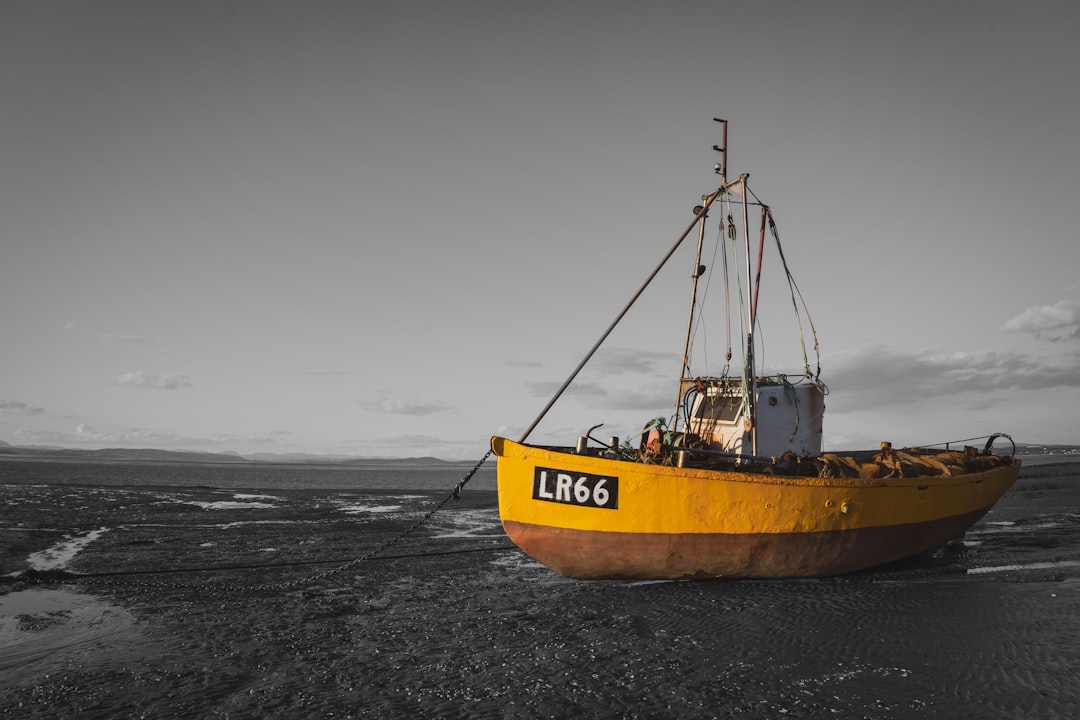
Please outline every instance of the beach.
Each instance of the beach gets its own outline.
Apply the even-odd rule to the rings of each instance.
[[[1051,460],[1025,465],[1017,485],[964,537],[928,555],[856,575],[822,579],[667,582],[579,582],[560,577],[511,546],[500,527],[492,474],[487,468],[427,520],[419,524],[461,478],[461,471],[366,470],[365,475],[287,468],[136,466],[0,462],[0,576],[0,715],[24,718],[668,718],[1074,718],[1080,710],[1080,463]]]

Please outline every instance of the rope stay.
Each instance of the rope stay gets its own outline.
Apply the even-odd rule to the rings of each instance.
[[[766,221],[776,246],[777,252],[788,284],[796,321],[804,363],[804,376],[820,383],[821,368],[819,343],[815,327],[809,309],[786,260],[775,219],[771,207],[765,203],[745,184],[744,203],[749,204],[752,196],[753,204],[761,207],[762,213],[763,232]],[[811,371],[806,347],[805,332],[802,319],[804,313],[810,328],[817,365],[815,373]],[[730,214],[728,220],[733,249],[736,253],[735,228]],[[738,287],[740,303],[740,318],[745,310],[741,305],[743,291]],[[753,303],[756,309],[756,297]]]
[[[987,441],[982,451],[982,455],[990,455],[993,448],[994,442],[999,438],[1003,438],[1009,441],[1012,447],[1009,457],[1016,455],[1016,444],[1010,434],[996,432],[989,435],[986,435],[935,443],[918,445],[913,447],[927,448],[943,446],[948,450],[953,445],[970,442],[976,440],[986,439]]]
[[[705,356],[704,364],[707,370],[710,364],[708,352],[709,348],[708,337],[708,324],[705,320],[706,309],[718,253],[723,253],[723,264],[725,276],[727,265],[726,250],[719,234],[713,246],[704,288],[699,297],[695,297],[693,311],[694,315],[693,328],[688,347],[683,369],[683,377],[690,376],[690,356],[697,342],[698,332],[702,333],[705,338],[701,344],[702,349]],[[730,360],[730,317],[727,321],[728,352],[726,360]],[[724,232],[722,220],[717,233]],[[701,272],[700,266],[697,272]]]
[[[807,377],[819,378],[821,373],[819,344],[817,334],[809,310],[786,261],[776,224],[770,208],[766,207],[770,231],[774,238],[779,255],[791,293],[791,297],[798,327],[804,362],[804,371]],[[799,303],[802,303],[802,312],[806,314],[807,321],[811,330],[817,365],[816,372],[811,375],[806,349],[805,336],[802,321],[802,314],[799,310]]]
[[[728,186],[724,185],[703,198],[703,203],[696,210],[694,219],[677,239],[668,251],[586,354],[519,438],[518,443],[524,443],[593,356],[633,306],[681,245],[684,240],[703,219],[714,202],[727,191]]]
[[[687,378],[692,374],[690,370],[690,356],[698,345],[698,332],[702,333],[706,338],[700,344],[704,356],[705,374],[709,374],[708,368],[711,364],[709,360],[708,325],[706,318],[707,302],[718,254],[721,260],[721,274],[724,280],[724,306],[726,351],[724,355],[724,367],[721,374],[725,378],[729,371],[732,354],[731,325],[731,305],[727,247],[724,241],[726,227],[723,219],[724,213],[724,203],[728,202],[725,197],[720,199],[721,209],[721,219],[718,225],[717,234],[714,242],[704,290],[695,302],[693,332],[691,336],[683,369],[683,377]]]
[[[764,364],[764,346],[760,347],[761,357],[755,358],[762,337],[758,309],[766,227],[772,236],[788,287],[794,312],[803,362],[803,377],[814,382],[827,394],[827,389],[820,380],[821,368],[820,349],[816,329],[806,302],[788,265],[773,212],[749,187],[747,176],[742,176],[737,184],[741,186],[733,194],[725,185],[716,203],[720,216],[717,238],[724,283],[724,310],[727,347],[722,377],[726,379],[731,371],[733,314],[738,318],[737,330],[743,338],[752,338],[753,346],[742,346],[740,369],[742,402],[747,407],[751,407],[754,401],[751,395],[757,369]],[[699,334],[703,331],[706,311],[706,293],[696,296],[692,311],[695,316],[684,357],[683,380],[690,378],[690,360],[695,347],[704,352],[708,366],[708,344],[700,342]],[[752,263],[747,211],[750,204],[760,208],[760,228],[756,251],[756,274]],[[737,261],[746,252],[746,278],[729,263]],[[807,345],[807,325],[816,361],[816,371],[811,367]],[[733,212],[741,206],[743,215],[741,232]],[[786,387],[791,383],[787,375],[777,374],[777,380]],[[715,250],[713,256],[714,266],[717,259]],[[680,407],[685,398],[679,400]]]

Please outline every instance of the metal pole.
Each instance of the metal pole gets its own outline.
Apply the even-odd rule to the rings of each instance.
[[[723,186],[727,184],[727,178],[726,176],[728,164],[728,140],[727,136],[728,122],[725,120],[722,121],[722,140],[723,144],[722,163],[722,170],[721,177]]]
[[[625,315],[685,239],[699,222],[713,203],[726,188],[723,186],[705,197],[702,208],[693,221],[680,236],[664,257],[574,370],[543,409],[521,436],[518,442],[523,443],[580,372]]]
[[[761,275],[763,259],[763,250],[765,238],[766,220],[767,207],[762,206],[761,211],[761,224],[759,236],[759,242],[757,266],[753,291],[754,292],[751,310],[751,328],[756,321],[758,302],[760,290]]]
[[[679,387],[676,398],[675,410],[673,415],[672,432],[678,432],[679,410],[682,394],[682,379],[687,378],[689,367],[689,349],[695,313],[698,282],[702,269],[701,260],[705,230],[705,214],[703,210],[698,215],[701,221],[700,223],[698,240],[692,284],[692,292],[680,375]]]

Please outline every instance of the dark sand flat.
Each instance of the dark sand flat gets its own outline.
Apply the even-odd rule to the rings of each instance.
[[[1072,718],[1080,715],[1080,464],[1026,466],[1018,485],[965,538],[929,555],[872,572],[828,579],[651,583],[587,583],[564,579],[522,555],[502,535],[493,491],[472,489],[376,557],[351,563],[411,526],[445,495],[445,491],[176,488],[4,482],[0,488],[5,513],[0,527],[0,628],[0,716],[26,718],[394,718],[669,717]],[[41,567],[40,583],[26,580],[30,565]]]

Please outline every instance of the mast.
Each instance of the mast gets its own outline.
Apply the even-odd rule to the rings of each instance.
[[[721,175],[722,186],[727,184],[727,135],[728,121],[720,118],[714,118],[714,121],[721,123],[722,127],[722,146],[713,145],[713,150],[721,153],[721,162],[715,166],[715,172]]]
[[[742,217],[746,282],[746,305],[747,321],[745,361],[743,369],[744,389],[746,394],[747,412],[751,445],[750,455],[757,455],[756,400],[756,372],[754,354],[754,324],[756,320],[756,303],[749,231],[747,174],[743,173],[732,185],[739,186],[743,210]],[[679,391],[677,396],[672,430],[677,431],[684,384],[689,374],[689,351],[696,306],[698,280],[704,269],[701,263],[706,211],[711,202],[706,202],[704,207],[697,206],[694,211],[701,223],[693,277],[691,301],[680,376]],[[713,150],[721,153],[721,161],[715,165],[714,171],[721,176],[722,185],[713,195],[702,198],[714,200],[721,194],[726,195],[731,192],[727,180],[728,151],[727,132],[728,121],[720,118],[714,118],[722,127],[722,145],[713,145]]]
[[[702,198],[704,206],[699,205],[694,208],[695,215],[700,221],[698,241],[692,278],[692,289],[680,376],[673,417],[672,432],[678,431],[679,409],[681,405],[683,390],[683,381],[689,378],[689,353],[696,307],[698,282],[705,269],[701,262],[705,230],[705,221],[708,205],[722,194],[727,194],[726,170],[727,166],[727,120],[717,118],[713,120],[722,124],[722,140],[723,146],[713,145],[713,150],[721,153],[721,162],[714,165],[714,173],[721,175],[721,186],[719,190]]]
[[[748,191],[746,185],[747,174],[743,174],[742,179],[743,230],[745,250],[747,309],[747,316],[748,320],[744,374],[748,416],[750,423],[749,431],[751,436],[751,455],[757,455],[756,398],[756,379],[754,353],[754,324],[756,320],[751,296],[753,285],[750,240],[748,218]]]

